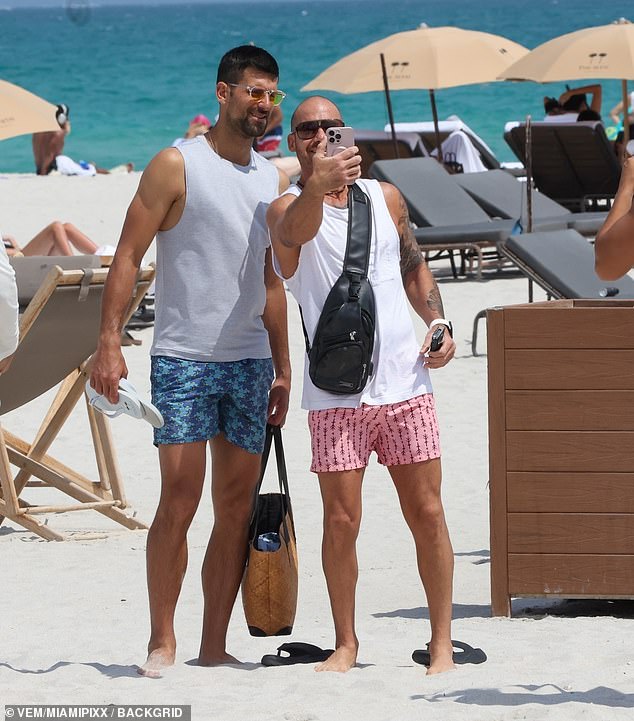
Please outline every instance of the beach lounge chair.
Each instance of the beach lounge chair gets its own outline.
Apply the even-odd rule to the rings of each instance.
[[[574,212],[598,208],[598,202],[614,198],[620,178],[620,164],[600,122],[555,123],[535,122],[531,124],[532,150],[532,172],[536,187],[543,193]],[[522,162],[526,165],[526,125],[522,123],[508,129],[503,135],[513,151]]]
[[[594,270],[594,249],[588,240],[572,229],[557,231],[515,235],[499,243],[498,248],[501,254],[511,260],[529,280],[529,302],[532,302],[532,282],[536,283],[545,290],[550,299],[595,299],[603,297],[620,299],[634,299],[634,280],[628,276],[615,281],[606,282],[598,278]],[[472,337],[472,354],[477,355],[477,344],[478,322],[487,313],[484,309],[475,316]]]
[[[470,251],[477,257],[477,272],[480,279],[482,268],[482,248],[493,247],[512,233],[515,226],[515,220],[493,220],[473,199],[468,193],[458,186],[434,158],[415,158],[403,160],[388,160],[374,163],[370,170],[371,177],[392,183],[400,190],[406,202],[411,220],[417,227],[414,232],[418,244],[424,251],[438,251],[451,253],[455,250]]]
[[[118,468],[107,419],[87,404],[88,419],[94,447],[99,480],[95,482],[48,455],[49,448],[84,392],[91,357],[97,346],[102,291],[108,270],[101,268],[62,271],[58,266],[51,270],[20,318],[20,341],[12,365],[0,378],[0,417],[24,405],[59,384],[58,391],[33,441],[27,442],[0,425],[0,521],[5,517],[48,540],[63,540],[65,536],[40,520],[43,514],[93,509],[131,529],[147,528],[144,524],[124,512],[127,505],[121,474]],[[22,497],[25,488],[55,488],[76,501],[71,505],[35,505]],[[127,315],[136,308],[153,280],[154,268],[146,268],[140,271]],[[19,470],[13,475],[11,465]]]
[[[507,218],[521,218],[525,228],[527,224],[527,199],[526,184],[517,180],[504,171],[492,170],[484,173],[476,173],[468,175],[454,176],[454,181],[463,188],[492,216]],[[554,229],[556,225],[573,229],[586,236],[595,236],[605,221],[608,212],[572,212],[543,193],[534,190],[532,197],[533,230]]]
[[[57,266],[64,270],[74,270],[88,268],[98,268],[102,266],[102,257],[95,255],[73,255],[69,256],[21,256],[9,258],[15,272],[18,289],[18,299],[21,311],[27,306],[41,286],[51,269]]]
[[[453,180],[471,195],[478,204],[491,216],[512,219],[521,219],[525,230],[527,226],[527,197],[526,183],[520,181],[502,170],[491,170],[482,173],[460,174],[452,176]],[[607,212],[584,212],[574,213],[542,193],[533,191],[532,203],[533,230],[552,229],[554,225],[560,225],[562,229],[571,228],[587,236],[595,236],[607,217]]]
[[[482,138],[475,133],[471,128],[455,115],[450,119],[439,121],[439,136],[442,144],[453,132],[460,131],[466,135],[477,152],[483,165],[488,169],[500,169],[502,165],[491,149]],[[412,132],[417,134],[429,154],[436,150],[436,139],[434,123],[429,121],[421,122],[403,122],[395,123],[395,131],[400,132]],[[525,168],[507,168],[507,171],[515,175],[525,175]],[[389,126],[385,126],[385,130],[389,130]]]
[[[396,132],[398,155],[396,155],[391,132],[355,129],[355,141],[362,159],[361,166],[361,177],[365,178],[369,177],[368,172],[370,167],[375,161],[399,158],[424,157],[429,155],[419,137],[416,133]]]
[[[550,297],[557,299],[587,299],[605,297],[614,297],[618,299],[634,299],[634,280],[627,276],[615,281],[606,282],[600,279],[594,271],[594,249],[588,240],[571,228],[563,231],[534,233],[513,236],[502,242],[498,246],[501,253],[513,261],[531,281],[535,282],[545,290]]]

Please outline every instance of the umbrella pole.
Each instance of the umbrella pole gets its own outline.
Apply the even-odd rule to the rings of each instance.
[[[624,115],[623,126],[624,134],[621,158],[620,159],[621,163],[624,163],[626,158],[626,147],[629,141],[629,116],[628,112],[629,108],[627,86],[627,79],[622,79],[622,92],[623,114]]]
[[[388,81],[384,55],[382,52],[380,56],[384,88],[391,132],[395,156],[396,158],[400,157],[396,135],[395,126],[392,108],[391,99]]]
[[[432,114],[433,118],[436,141],[436,146],[438,155],[437,156],[438,161],[442,164],[443,162],[442,151],[440,137],[439,124],[436,105],[435,98],[435,93],[433,88],[429,90],[432,110]]]
[[[527,233],[532,233],[533,228],[532,205],[532,156],[531,115],[526,115],[526,143],[525,147],[526,167],[526,181],[527,203]]]

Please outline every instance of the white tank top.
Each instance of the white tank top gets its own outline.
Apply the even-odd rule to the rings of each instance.
[[[316,410],[338,407],[357,407],[362,404],[379,405],[401,402],[432,390],[429,373],[422,363],[400,271],[400,243],[398,233],[390,214],[380,184],[373,180],[359,180],[358,183],[369,196],[372,204],[372,234],[368,276],[374,292],[376,304],[376,334],[373,355],[374,372],[362,393],[348,396],[331,394],[314,386],[308,375],[308,360],[305,356],[302,407],[308,410]],[[302,247],[298,267],[294,275],[286,280],[289,289],[301,307],[308,337],[312,341],[323,305],[331,288],[342,272],[347,236],[348,210],[324,204],[322,225],[316,237]],[[302,191],[296,184],[285,191],[298,197]],[[276,272],[281,275],[276,261]]]
[[[266,299],[264,280],[264,265],[266,249],[270,244],[265,216],[268,205],[278,194],[279,175],[275,166],[251,150],[250,165],[240,166],[222,158],[212,150],[203,136],[198,136],[178,146],[185,163],[186,199],[182,216],[174,228],[157,234],[156,317],[152,355],[163,355],[198,361],[229,361],[271,357],[268,335],[262,320]]]

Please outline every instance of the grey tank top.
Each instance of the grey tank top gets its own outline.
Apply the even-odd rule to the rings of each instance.
[[[239,166],[218,156],[202,135],[177,147],[185,161],[186,200],[182,216],[174,228],[157,233],[156,315],[152,355],[163,355],[198,361],[234,361],[249,358],[269,358],[271,354],[267,333],[262,320],[266,297],[264,282],[265,251],[270,244],[265,216],[268,205],[278,194],[279,175],[274,165],[252,151],[249,166]]]

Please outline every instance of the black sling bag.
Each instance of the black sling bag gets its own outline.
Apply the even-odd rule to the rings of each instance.
[[[319,319],[311,347],[302,317],[302,322],[309,361],[309,376],[316,387],[334,394],[356,394],[363,390],[373,370],[372,360],[375,332],[375,305],[374,294],[367,275],[372,231],[370,197],[355,183],[349,188],[348,199],[349,218],[346,251],[342,273],[329,292]]]

